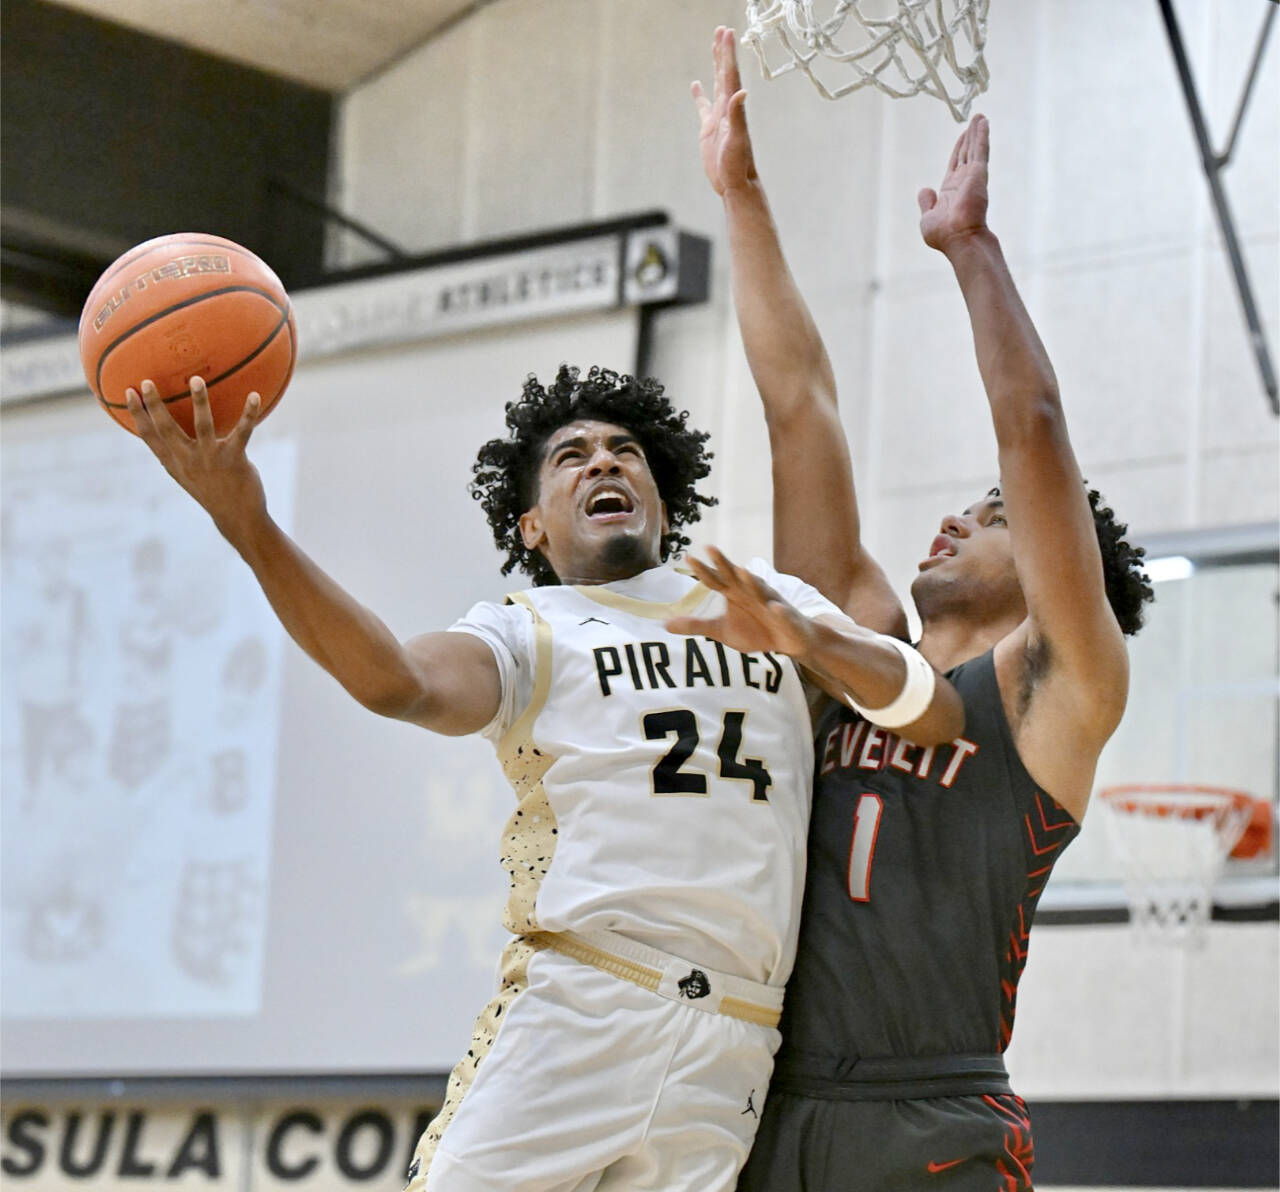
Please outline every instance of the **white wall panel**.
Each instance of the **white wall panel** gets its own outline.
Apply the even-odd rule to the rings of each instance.
[[[1042,336],[1054,361],[1061,392],[1068,403],[1073,444],[1083,466],[1164,458],[1187,451],[1187,420],[1193,397],[1196,348],[1192,325],[1191,272],[1185,255],[1146,254],[1132,259],[1119,258],[1068,269],[1045,271],[1039,308]]]
[[[1015,1036],[1007,1057],[1014,1084],[1028,1100],[1055,1098],[1275,1095],[1277,1045],[1274,1006],[1257,995],[1260,989],[1275,989],[1278,977],[1276,932],[1270,924],[1214,924],[1200,950],[1136,944],[1127,926],[1038,928],[1033,931],[1029,958],[1020,988]]]
[[[1189,222],[1200,201],[1198,160],[1156,4],[1115,4],[1102,0],[1085,0],[1081,3],[1044,5],[1051,51],[1044,62],[1046,101],[1041,110],[1043,123],[1025,133],[1048,141],[1052,149],[1051,180],[1043,195],[1042,215],[1046,228],[1046,245],[1055,253],[1095,252],[1150,241],[1164,243],[1188,238]],[[1178,4],[1187,41],[1195,43],[1198,4]]]
[[[1014,1037],[1006,1057],[1014,1084],[1026,1099],[1113,1096],[1158,1096],[1172,1089],[1173,1061],[1168,1039],[1179,1024],[1172,999],[1152,995],[1154,990],[1169,990],[1179,958],[1170,951],[1156,952],[1132,964],[1132,942],[1127,926],[1033,929],[1028,960],[1020,985]]]
[[[880,105],[830,103],[820,99],[805,79],[793,74],[768,83],[761,80],[753,51],[741,59],[744,86],[748,89],[747,111],[759,170],[767,188],[776,220],[786,237],[790,267],[810,302],[818,309],[830,297],[841,299],[864,290],[879,267],[877,239],[882,187],[880,164],[884,142]],[[914,190],[904,197],[914,206]],[[832,342],[838,342],[843,331],[836,331]]]
[[[711,89],[710,43],[716,24],[733,22],[738,6],[730,0],[648,0],[644,3],[600,4],[603,35],[598,51],[603,61],[597,95],[597,173],[593,211],[599,216],[654,207],[673,209],[684,225],[703,233],[718,230],[722,221],[719,204],[705,180],[698,151],[698,123],[689,85],[695,78]]]
[[[1274,1004],[1258,996],[1259,990],[1275,990],[1280,982],[1280,936],[1272,924],[1217,925],[1209,932],[1204,949],[1187,956],[1185,1012],[1181,1021],[1183,1070],[1181,1087],[1221,1095],[1235,1095],[1250,1091],[1273,1096],[1280,1079],[1277,1058],[1280,1054],[1280,1019],[1274,1011]]]
[[[339,206],[410,252],[422,252],[455,245],[462,239],[466,142],[465,83],[469,66],[470,29],[466,25],[447,32],[349,96],[341,107]],[[381,258],[364,249],[359,257],[346,256],[344,263]],[[359,247],[351,236],[343,239],[349,255]]]
[[[1202,462],[1199,486],[1201,497],[1198,511],[1200,524],[1212,526],[1268,521],[1274,522],[1280,514],[1280,489],[1277,484],[1277,455],[1275,443],[1260,436],[1261,444],[1257,449],[1206,453]]]
[[[540,0],[535,4],[496,3],[473,16],[466,94],[473,160],[467,202],[473,214],[469,238],[485,239],[588,220],[595,158],[595,104],[605,71],[597,55],[602,6],[590,0]]]
[[[977,491],[964,502],[969,505],[998,480],[994,443],[963,304],[946,267],[938,270],[938,285],[928,292],[901,298],[895,294],[886,296],[883,328],[875,347],[883,359],[877,378],[876,398],[881,404],[882,449],[892,452],[899,466],[883,468],[880,486],[883,491],[900,492],[927,482],[931,487],[944,480],[966,482]]]

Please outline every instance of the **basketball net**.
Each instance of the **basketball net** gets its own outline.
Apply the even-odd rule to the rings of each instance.
[[[1192,785],[1130,785],[1105,789],[1098,793],[1112,847],[1123,868],[1132,926],[1139,939],[1200,946],[1212,907],[1212,890],[1226,859],[1250,820],[1253,800],[1242,792]]]
[[[943,101],[957,121],[964,121],[975,97],[987,88],[989,76],[983,56],[989,0],[747,0],[747,27],[742,40],[753,47],[768,80],[795,69],[805,73],[825,98],[834,99],[869,85],[897,99],[925,93]]]

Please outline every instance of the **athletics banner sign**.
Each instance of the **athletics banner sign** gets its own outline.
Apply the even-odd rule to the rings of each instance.
[[[709,240],[677,230],[662,212],[653,213],[451,250],[385,266],[371,266],[334,275],[333,281],[291,293],[298,327],[299,362],[361,349],[414,342],[525,321],[620,308],[703,302],[708,294]],[[62,334],[7,343],[0,359],[0,402],[11,403],[85,389],[75,334]]]

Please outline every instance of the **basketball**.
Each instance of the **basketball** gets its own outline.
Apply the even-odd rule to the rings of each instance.
[[[250,391],[261,394],[260,420],[273,409],[290,381],[296,357],[296,329],[289,297],[275,273],[257,255],[230,240],[204,233],[177,233],[149,240],[124,253],[102,274],[86,300],[79,323],[79,347],[85,378],[101,406],[123,428],[136,433],[126,402],[126,390],[153,381],[172,416],[188,435],[195,435],[189,378],[200,376],[207,386],[216,434],[225,436],[238,421]]]

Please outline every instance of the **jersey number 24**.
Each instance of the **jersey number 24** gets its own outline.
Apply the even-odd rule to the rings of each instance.
[[[655,765],[651,774],[653,794],[658,795],[682,795],[705,796],[708,792],[706,775],[695,769],[683,769],[684,764],[693,754],[699,742],[698,722],[695,713],[685,707],[647,713],[642,719],[645,739],[657,740],[675,735],[675,743]],[[767,791],[773,780],[763,761],[757,758],[739,760],[746,712],[733,710],[724,713],[719,744],[717,750],[719,776],[751,783],[753,801],[768,801]]]

